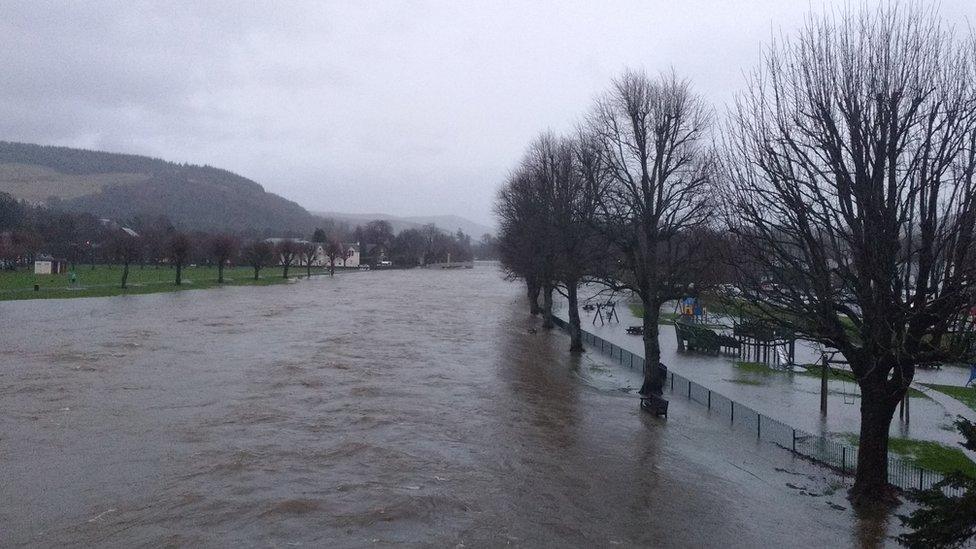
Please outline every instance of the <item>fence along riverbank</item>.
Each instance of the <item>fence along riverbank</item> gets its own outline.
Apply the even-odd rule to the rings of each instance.
[[[669,370],[665,387],[673,397],[683,397],[702,405],[718,420],[727,421],[734,432],[762,441],[769,442],[795,454],[829,467],[844,476],[853,475],[857,462],[857,448],[834,441],[822,436],[809,433],[762,414],[747,406],[722,395]],[[923,468],[888,453],[888,476],[891,484],[905,490],[930,488],[943,479],[943,474]],[[592,348],[597,349],[627,368],[643,370],[644,358],[582,329],[582,340]],[[564,330],[568,330],[568,322],[553,314],[553,322]],[[961,490],[945,489],[948,495],[961,495]]]

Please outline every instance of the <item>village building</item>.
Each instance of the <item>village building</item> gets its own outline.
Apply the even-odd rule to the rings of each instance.
[[[345,257],[340,260],[337,260],[337,266],[353,268],[358,268],[360,265],[360,247],[358,243],[354,244],[343,244],[343,248],[345,251]]]
[[[68,261],[44,254],[40,254],[35,258],[34,265],[34,274],[40,275],[61,274],[68,272]]]
[[[326,254],[323,245],[319,243],[314,243],[316,247],[315,256],[311,266],[318,267],[323,267],[328,266],[329,262]],[[277,247],[281,242],[288,241],[292,241],[298,246],[299,250],[303,249],[307,244],[313,244],[312,242],[305,240],[285,238],[276,237],[264,239],[265,241]],[[297,252],[295,264],[299,264],[304,265],[301,252]],[[279,264],[282,263],[282,258],[278,257]]]

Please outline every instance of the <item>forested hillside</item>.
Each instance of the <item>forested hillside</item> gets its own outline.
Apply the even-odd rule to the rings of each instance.
[[[70,211],[87,212],[102,217],[117,219],[166,217],[181,228],[197,230],[268,231],[310,231],[317,223],[317,218],[297,204],[265,190],[258,183],[229,171],[208,166],[181,164],[143,156],[0,141],[0,192],[7,192],[15,198],[50,204]]]

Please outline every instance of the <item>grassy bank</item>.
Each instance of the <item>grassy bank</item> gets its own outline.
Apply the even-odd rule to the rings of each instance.
[[[963,387],[947,385],[933,384],[926,383],[925,386],[943,393],[963,403],[975,411],[976,411],[976,387]]]
[[[130,266],[127,288],[123,290],[120,286],[123,270],[121,266],[99,265],[93,271],[88,265],[77,269],[77,281],[72,286],[68,274],[46,275],[36,275],[30,271],[0,271],[0,300],[89,297],[142,294],[236,285],[268,285],[286,282],[279,268],[263,268],[259,280],[254,280],[251,267],[229,267],[224,270],[224,284],[217,284],[217,267],[184,267],[181,286],[175,285],[175,269],[170,267]],[[305,275],[304,268],[291,268],[289,275]],[[323,269],[313,269],[313,274],[321,274]],[[39,285],[39,291],[34,291],[34,284]]]
[[[889,452],[923,468],[944,474],[960,471],[976,479],[976,464],[967,457],[960,449],[936,442],[893,437],[889,441]],[[854,433],[845,433],[843,437],[848,445],[858,446],[858,435]]]

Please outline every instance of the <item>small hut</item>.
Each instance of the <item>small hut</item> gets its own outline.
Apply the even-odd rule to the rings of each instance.
[[[59,259],[49,255],[39,255],[35,258],[34,265],[34,273],[38,275],[61,274],[68,272],[68,262],[63,259]]]

